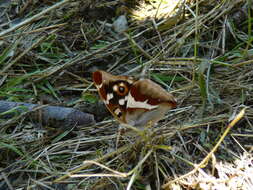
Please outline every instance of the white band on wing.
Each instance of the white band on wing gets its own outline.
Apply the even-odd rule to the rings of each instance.
[[[149,100],[145,100],[144,102],[139,101],[135,101],[134,96],[133,98],[130,92],[128,96],[127,108],[139,108],[148,109],[150,110],[158,107],[158,105],[151,105],[147,103],[148,101]]]

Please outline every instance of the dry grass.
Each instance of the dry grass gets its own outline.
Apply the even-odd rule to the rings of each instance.
[[[218,0],[214,1],[198,0],[174,1],[173,7],[171,1],[76,1],[64,0],[59,2],[53,1],[25,1],[0,1],[0,98],[4,100],[74,107],[94,114],[97,120],[96,125],[84,126],[71,126],[67,129],[63,129],[59,126],[49,126],[37,120],[32,120],[27,111],[8,120],[0,113],[0,189],[131,189],[135,190],[146,189],[241,189],[249,190],[253,185],[253,139],[253,89],[252,5],[250,0]],[[91,72],[97,69],[102,69],[117,74],[133,75],[137,77],[143,74],[159,83],[176,97],[179,103],[178,108],[168,113],[165,119],[152,129],[147,129],[141,134],[128,133],[121,137],[116,148],[118,128],[117,122],[110,120],[111,116],[104,110],[104,106],[98,102],[97,95],[91,81]],[[121,14],[127,15],[128,29],[120,35],[113,30],[112,23]],[[240,119],[236,120],[241,110],[245,110]]]

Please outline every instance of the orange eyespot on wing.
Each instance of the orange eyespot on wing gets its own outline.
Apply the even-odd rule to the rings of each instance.
[[[127,95],[128,91],[129,93],[129,88],[127,84],[123,82],[118,83],[120,84],[115,84],[113,87],[113,91],[117,93],[119,96],[123,96]]]

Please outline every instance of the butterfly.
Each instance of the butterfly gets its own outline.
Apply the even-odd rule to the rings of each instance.
[[[132,77],[126,76],[116,76],[101,70],[93,72],[93,81],[96,87],[101,98],[105,104],[107,108],[111,113],[120,123],[125,124],[136,127],[141,127],[145,126],[150,122],[154,124],[163,118],[166,113],[171,109],[176,108],[177,104],[176,100],[173,95],[168,92],[159,85],[152,81],[148,79],[141,79],[137,80]]]

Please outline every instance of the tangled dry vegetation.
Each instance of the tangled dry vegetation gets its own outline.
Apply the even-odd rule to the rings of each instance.
[[[149,1],[111,0],[83,1],[79,0],[47,1],[30,0],[14,1],[5,0],[0,2],[0,100],[76,108],[95,116],[96,124],[78,126],[72,125],[62,127],[57,123],[46,123],[41,120],[41,114],[31,117],[34,110],[24,110],[20,113],[15,109],[0,113],[0,189],[57,189],[61,190],[76,189],[130,189],[134,190],[149,189],[239,189],[248,190],[253,188],[253,95],[253,81],[252,12],[253,6],[251,0],[160,0]],[[91,73],[97,69],[107,70],[115,74],[133,75],[137,77],[144,73],[172,93],[178,100],[178,108],[168,113],[165,119],[152,129],[146,129],[142,135],[135,135],[131,132],[121,136],[116,148],[118,126],[99,101],[97,94],[91,80]],[[13,113],[11,118],[4,117],[9,113]]]

